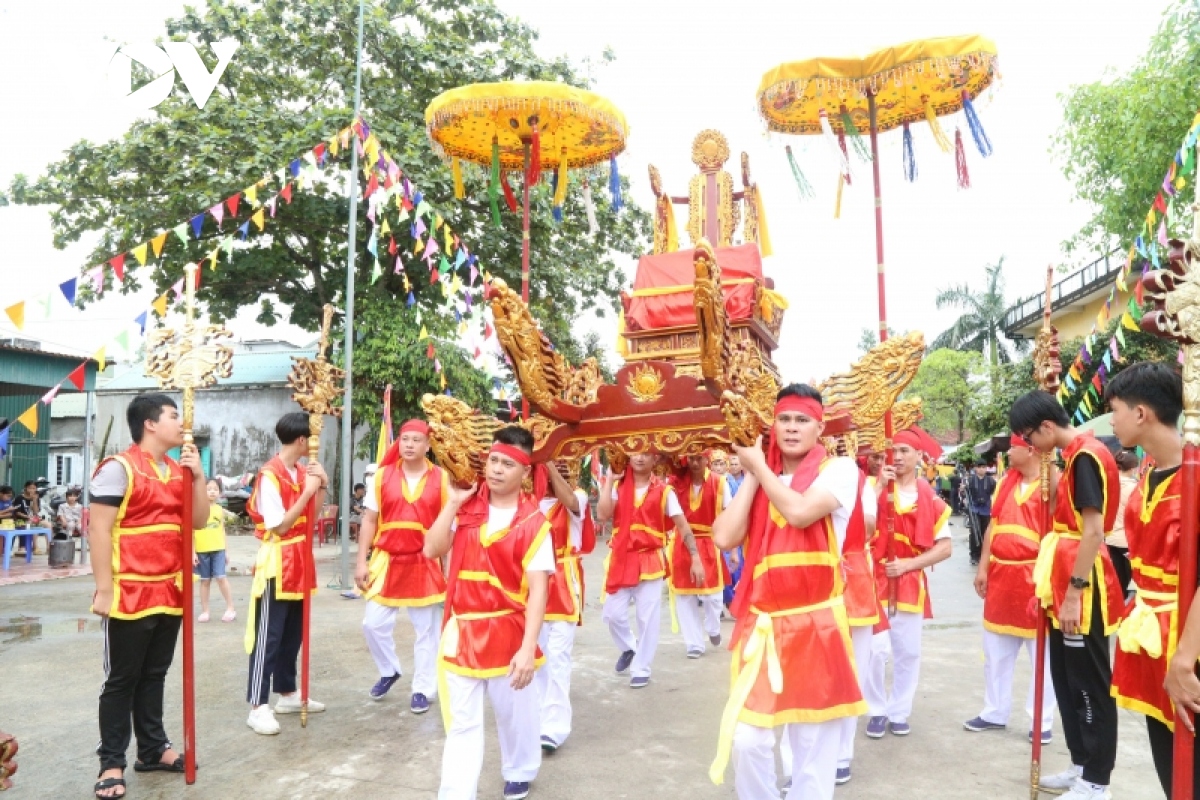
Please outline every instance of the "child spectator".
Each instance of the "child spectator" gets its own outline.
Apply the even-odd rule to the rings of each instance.
[[[215,579],[227,607],[222,619],[223,623],[236,620],[236,613],[232,600],[231,591],[226,577],[225,522],[237,516],[217,504],[221,491],[219,482],[212,478],[205,484],[209,503],[209,513],[205,527],[195,531],[195,552],[193,556],[193,566],[201,581],[200,593],[201,613],[198,618],[198,622],[208,622],[210,618],[209,605],[211,583]]]
[[[60,530],[69,538],[80,536],[82,532],[82,517],[83,505],[79,502],[81,495],[80,489],[73,487],[66,491],[66,502],[59,506],[56,519]]]
[[[8,527],[12,527],[11,521],[13,520],[13,500],[14,492],[13,487],[6,485],[0,486],[0,520],[5,520],[9,521]]]

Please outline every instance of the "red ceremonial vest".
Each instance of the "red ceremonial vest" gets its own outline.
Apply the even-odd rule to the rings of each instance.
[[[523,494],[511,526],[498,531],[487,531],[487,507],[482,508],[483,523],[465,524],[461,511],[454,537],[444,615],[441,657],[446,668],[455,673],[472,677],[487,678],[507,675],[512,658],[520,648],[524,634],[528,586],[525,568],[544,538],[550,535],[550,527],[532,497]],[[538,650],[537,663],[545,661]]]
[[[443,602],[446,584],[440,560],[425,558],[423,551],[426,533],[441,511],[448,493],[449,481],[446,472],[426,461],[426,471],[411,492],[400,460],[385,463],[377,475],[373,488],[379,513],[373,547],[379,555],[372,555],[370,566],[371,582],[366,598],[387,606],[423,606]]]
[[[277,454],[260,471],[251,496],[246,505],[246,511],[255,524],[255,536],[262,540],[256,566],[263,564],[270,570],[265,579],[276,579],[275,598],[282,600],[301,600],[306,586],[310,591],[316,587],[315,572],[309,559],[309,574],[306,581],[304,576],[305,562],[303,549],[309,527],[307,510],[299,515],[289,530],[281,534],[269,533],[258,505],[262,481],[270,481],[277,487],[285,512],[291,509],[302,495],[306,474],[302,466],[295,467],[297,476],[294,480]],[[265,548],[278,548],[278,560],[266,557]]]
[[[860,473],[857,501],[849,519],[842,549],[841,563],[845,585],[844,595],[849,624],[858,627],[877,624],[880,617],[872,564],[866,537],[866,526],[862,499],[864,491],[874,492],[874,486],[867,482],[865,477]]]
[[[609,543],[612,550],[606,568],[606,592],[615,593],[615,589],[623,587],[613,585],[617,576],[631,576],[636,571],[638,580],[633,582],[621,581],[632,587],[638,582],[663,578],[668,568],[663,554],[669,532],[675,527],[667,513],[667,484],[656,478],[651,478],[645,494],[635,505],[629,531],[616,527],[614,517],[614,529]],[[626,563],[627,558],[636,561],[635,565]]]
[[[1174,730],[1174,707],[1164,688],[1167,663],[1174,654],[1179,633],[1177,604],[1178,598],[1178,554],[1181,513],[1181,479],[1178,473],[1161,482],[1148,502],[1146,498],[1149,476],[1147,472],[1127,501],[1125,524],[1137,593],[1127,606],[1127,617],[1120,625],[1112,682],[1112,693],[1119,705],[1155,718]]]
[[[994,633],[1029,638],[1036,635],[1036,616],[1032,613],[1031,602],[1035,594],[1033,575],[1041,541],[1045,535],[1043,530],[1045,508],[1038,479],[1023,488],[1018,477],[1014,489],[992,506],[992,534],[990,558],[987,570],[987,590],[984,602],[984,627]]]
[[[682,507],[683,513],[692,531],[699,555],[705,571],[705,582],[696,585],[690,574],[691,556],[680,536],[672,537],[670,579],[676,594],[709,594],[720,591],[729,580],[728,572],[724,567],[724,561],[713,539],[712,526],[715,519],[723,510],[724,496],[724,480],[722,476],[712,474],[707,470],[698,492],[694,487],[690,474],[676,488]]]
[[[571,517],[565,506],[558,500],[545,514],[550,530],[556,557],[556,571],[550,582],[545,618],[548,621],[562,621],[582,623],[582,599],[584,595],[584,575],[579,556],[593,551],[595,544],[595,532],[586,498],[577,496],[583,513],[581,547],[573,548],[570,542],[570,531]]]
[[[908,507],[901,507],[900,493],[896,487],[892,488],[894,530],[893,557],[897,559],[913,558],[930,549],[917,543],[926,539],[932,544],[948,520],[951,509],[925,484],[926,491],[921,491],[920,482],[924,479],[918,478],[918,500]],[[914,570],[897,578],[897,609],[904,612],[923,614],[925,618],[932,618],[932,608],[929,596],[925,570]],[[877,529],[876,541],[878,558],[875,567],[877,593],[880,598],[888,598],[888,580],[882,550],[885,544],[886,533]],[[933,531],[918,531],[918,508],[923,496],[935,507]]]
[[[117,619],[135,619],[158,613],[173,615],[182,615],[182,492],[189,490],[181,467],[173,459],[166,458],[167,473],[162,475],[151,456],[135,444],[123,453],[101,462],[96,473],[111,459],[121,464],[126,473],[127,487],[112,528],[113,599],[109,617]]]

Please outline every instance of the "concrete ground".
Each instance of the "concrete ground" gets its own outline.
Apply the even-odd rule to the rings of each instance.
[[[239,615],[238,622],[197,624],[198,781],[186,788],[180,775],[126,773],[131,798],[262,798],[370,797],[385,800],[429,800],[437,795],[443,739],[437,708],[421,718],[407,712],[408,679],[402,681],[383,702],[371,702],[366,693],[377,676],[360,631],[363,603],[327,589],[319,592],[314,611],[312,694],[329,707],[301,730],[297,716],[281,716],[282,735],[258,737],[245,724],[246,660],[242,640],[255,541],[249,537],[230,537],[230,558],[241,573],[230,578]],[[729,654],[722,648],[697,661],[686,660],[681,637],[670,633],[668,613],[650,687],[636,692],[611,670],[617,653],[599,617],[600,553],[587,559],[589,604],[576,644],[573,683],[575,730],[567,745],[545,760],[531,797],[580,800],[668,798],[733,798],[731,770],[723,787],[710,784],[706,772],[715,750],[719,717],[727,695]],[[878,798],[1028,797],[1028,721],[1023,710],[1028,664],[1018,666],[1012,723],[1006,732],[966,733],[961,724],[982,708],[981,602],[972,591],[963,526],[955,519],[955,555],[931,576],[935,619],[926,627],[921,682],[909,737],[868,740],[859,731],[853,781],[837,790],[839,800]],[[100,623],[88,612],[92,583],[88,576],[0,588],[0,729],[17,734],[21,747],[12,798],[87,798],[95,779],[96,699],[102,680]],[[1112,789],[1117,800],[1161,798],[1141,717],[1122,711],[1120,751]],[[499,799],[502,787],[495,734],[489,719],[487,754],[478,797]],[[167,682],[167,728],[181,742],[179,661]],[[1058,728],[1044,758],[1045,769],[1055,772],[1069,763]],[[336,547],[316,550],[322,587],[337,575]],[[396,644],[406,670],[412,664],[412,631],[403,620],[397,625]],[[224,610],[215,595],[214,620]]]

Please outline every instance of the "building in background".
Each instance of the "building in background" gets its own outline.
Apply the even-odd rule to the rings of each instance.
[[[1063,276],[1053,284],[1051,321],[1058,329],[1061,341],[1087,336],[1125,264],[1124,253],[1114,252]],[[1019,300],[1009,308],[1005,316],[1003,328],[1006,336],[1011,339],[1034,339],[1042,326],[1046,291],[1042,285],[1037,292]],[[1118,290],[1113,306],[1118,317],[1129,295]],[[1129,287],[1134,288],[1131,280]]]

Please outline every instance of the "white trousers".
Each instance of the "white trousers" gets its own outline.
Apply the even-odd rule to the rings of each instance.
[[[438,800],[476,800],[479,779],[484,759],[485,738],[483,701],[485,692],[490,700],[496,721],[501,757],[502,775],[505,781],[526,782],[534,780],[540,767],[542,754],[539,737],[539,708],[537,691],[531,686],[519,691],[512,689],[508,676],[485,679],[466,677],[447,671],[446,676],[449,698],[443,698],[441,702],[449,702],[452,720],[445,744]]]
[[[606,597],[602,616],[609,629],[612,639],[621,652],[635,650],[631,668],[631,677],[650,677],[651,666],[658,643],[662,603],[663,578],[640,582],[636,587],[624,588]],[[632,634],[629,619],[629,606],[634,605],[640,643]]]
[[[1015,663],[1022,647],[1026,650],[1031,666],[1035,663],[1036,649],[1036,640],[997,633],[984,629],[983,640],[985,663],[985,707],[980,716],[983,720],[993,723],[1007,725],[1012,705],[1012,686]],[[1046,663],[1043,682],[1044,690],[1041,727],[1042,731],[1052,731],[1056,701],[1053,684],[1050,679],[1049,660],[1049,647],[1046,651]],[[1032,728],[1035,680],[1031,675],[1026,704],[1026,713],[1030,720]]]
[[[702,652],[706,651],[707,636],[719,636],[721,632],[720,618],[723,605],[721,591],[698,595],[676,595],[675,599],[676,611],[681,631],[687,651],[698,650]]]
[[[919,677],[923,615],[916,613],[899,611],[889,620],[890,628],[886,634],[880,634],[873,639],[870,672],[873,692],[887,697],[883,714],[870,713],[875,716],[886,715],[891,722],[900,723],[906,722],[911,714]],[[889,650],[893,664],[893,682],[891,691],[884,695],[885,673]]]
[[[436,661],[440,632],[442,605],[437,604],[428,606],[407,608],[409,618],[413,625],[415,634],[414,649],[414,669],[412,692],[424,694],[431,699],[436,696]],[[372,600],[367,600],[362,627],[367,644],[382,678],[402,673],[401,664],[396,653],[393,634],[398,608],[380,604]]]
[[[789,724],[782,727],[786,770],[790,761],[792,784],[789,797],[805,800],[829,800],[833,799],[842,725],[841,719],[815,724]],[[734,732],[733,755],[736,794],[739,800],[780,800],[774,757],[775,729],[763,728],[739,722]]]
[[[882,711],[874,712],[873,708],[881,709],[885,707],[886,698],[881,693],[875,696],[868,695],[871,688],[869,679],[872,656],[872,625],[850,627],[852,642],[857,673],[861,690],[868,707],[868,715],[882,715]],[[848,717],[841,720],[842,730],[838,761],[838,767],[849,767],[853,758],[858,717]]]
[[[540,698],[540,735],[548,737],[558,745],[562,745],[571,733],[572,713],[570,698],[570,688],[572,665],[572,652],[577,627],[575,623],[563,621],[544,622],[538,638],[539,646],[546,657],[546,664],[535,673],[534,686]]]

